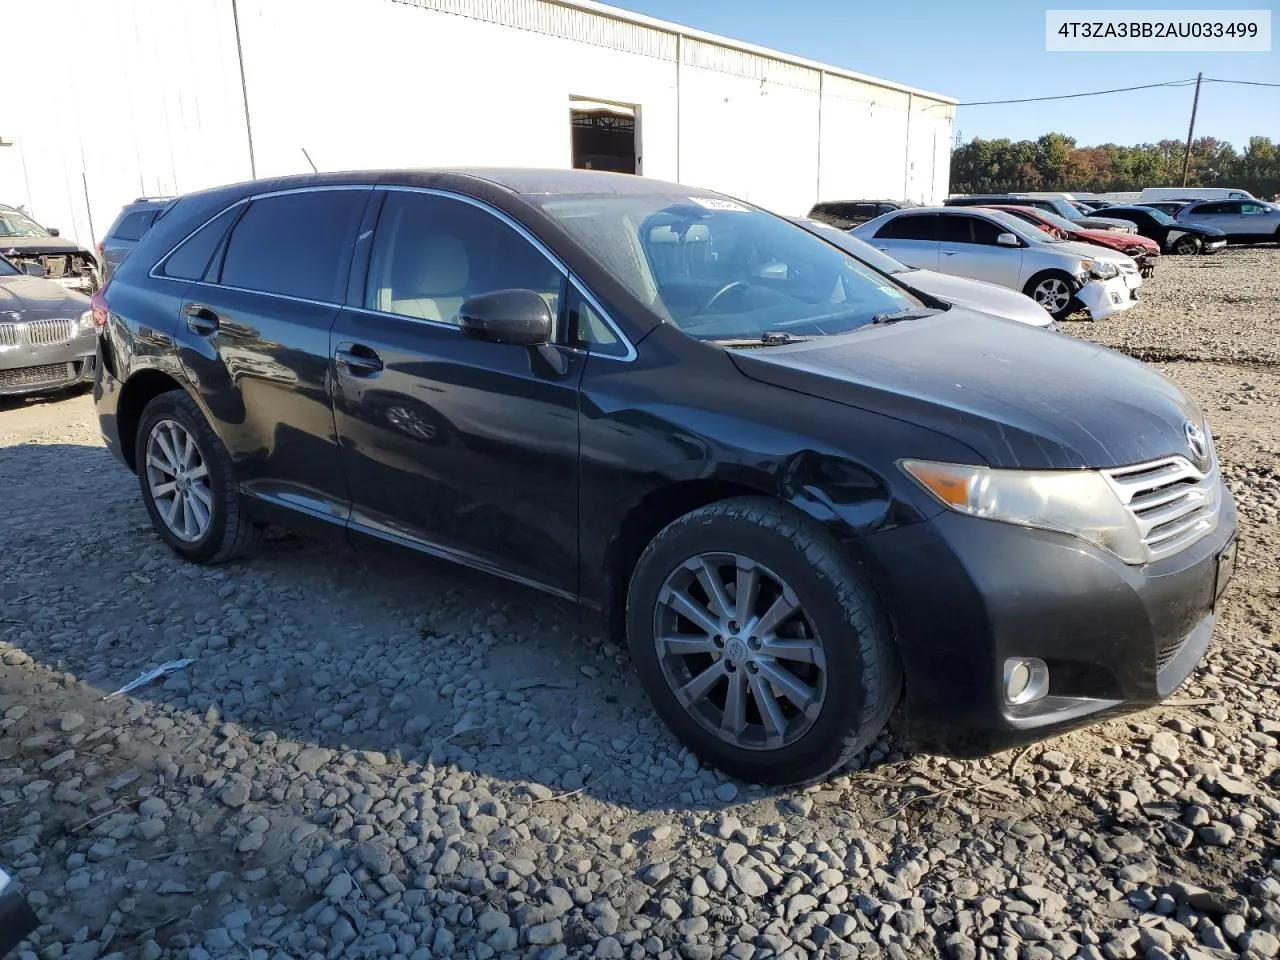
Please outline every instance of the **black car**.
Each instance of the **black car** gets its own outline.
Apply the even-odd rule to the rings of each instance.
[[[96,338],[91,318],[89,298],[64,288],[40,276],[39,266],[27,263],[22,270],[5,258],[0,256],[0,397],[46,393],[84,384],[92,379]]]
[[[826,201],[815,204],[808,214],[808,218],[846,230],[884,214],[902,209],[918,207],[919,204],[903,200],[877,200],[873,201]]]
[[[1234,554],[1235,515],[1200,408],[1153,368],[1091,344],[921,298],[801,227],[759,209],[698,188],[597,171],[481,171],[320,174],[241,184],[182,197],[142,238],[94,306],[102,359],[94,393],[106,444],[134,472],[157,534],[183,558],[213,564],[244,555],[272,520],[415,549],[568,598],[627,639],[640,678],[661,717],[705,761],[754,781],[791,782],[822,776],[871,742],[900,703],[905,741],[959,755],[978,755],[1161,700],[1180,684],[1207,649]]]
[[[1107,207],[1100,212],[1108,217],[1126,220],[1136,225],[1139,234],[1159,243],[1163,252],[1182,254],[1213,253],[1223,248],[1227,241],[1226,233],[1219,229],[1182,222],[1155,208],[1141,205]]]
[[[93,253],[76,243],[61,237],[56,229],[42,227],[21,211],[0,203],[0,254],[21,266],[29,263],[40,267],[40,275],[70,290],[88,295],[95,293],[102,285],[100,265]]]

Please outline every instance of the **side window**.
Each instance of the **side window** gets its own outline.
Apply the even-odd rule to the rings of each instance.
[[[941,216],[938,228],[938,239],[945,243],[959,243],[968,244],[973,242],[971,228],[974,218],[966,216]]]
[[[1268,212],[1268,209],[1259,204],[1245,202],[1241,206],[1241,213],[1248,215],[1260,215]]]
[[[1192,213],[1198,215],[1219,214],[1228,212],[1228,205],[1223,203],[1202,203],[1193,208]]]
[[[379,219],[372,248],[364,304],[367,309],[450,324],[456,323],[458,311],[467,298],[494,290],[518,288],[534,290],[546,299],[553,318],[558,318],[564,279],[560,269],[518,232],[495,215],[462,200],[428,194],[388,190]]]
[[[156,216],[156,210],[143,210],[126,215],[113,233],[116,238],[126,241],[137,241],[149,229]]]
[[[187,239],[168,257],[160,271],[162,275],[176,279],[199,280],[204,278],[215,253],[228,229],[242,210],[238,204],[223,212]]]
[[[266,197],[253,201],[235,226],[226,247],[219,279],[223,285],[259,292],[326,302],[339,302],[356,230],[368,196],[368,190],[319,190]]]
[[[622,358],[627,356],[627,346],[619,337],[599,313],[574,285],[570,284],[568,288],[567,313],[570,334],[569,341],[572,346],[586,349],[593,354]]]
[[[874,205],[870,204],[852,204],[848,215],[849,219],[870,219],[877,215]]]
[[[985,219],[967,218],[971,220],[972,238],[973,243],[983,245],[997,246],[997,238],[1002,232],[1006,232],[1004,228],[996,223]],[[1046,225],[1046,229],[1053,228]]]
[[[878,230],[876,237],[886,239],[936,240],[936,221],[946,218],[935,215],[904,215],[892,219]]]

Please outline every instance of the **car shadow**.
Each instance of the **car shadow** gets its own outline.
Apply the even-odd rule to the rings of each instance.
[[[272,530],[249,560],[218,567],[193,566],[178,559],[152,530],[133,477],[96,445],[28,444],[0,449],[0,488],[7,490],[7,509],[0,518],[0,540],[10,545],[0,558],[0,641],[80,678],[104,696],[158,665],[186,658],[191,664],[126,694],[121,703],[148,702],[205,736],[200,719],[219,721],[255,740],[289,744],[282,757],[313,746],[329,752],[319,761],[350,773],[362,761],[412,778],[416,770],[448,766],[508,784],[514,796],[581,795],[638,812],[661,810],[713,811],[742,799],[792,796],[796,791],[727,784],[725,776],[703,768],[654,715],[621,645],[595,633],[574,608],[514,584],[405,551],[365,550]],[[859,763],[864,766],[899,755],[886,736]]]

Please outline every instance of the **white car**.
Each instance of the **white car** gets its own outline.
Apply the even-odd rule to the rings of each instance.
[[[949,303],[987,314],[1045,329],[1056,330],[1056,323],[1043,308],[1027,295],[990,283],[908,266],[836,226],[805,218],[794,218],[794,222],[817,234],[877,271],[892,276],[895,281],[913,290]]]
[[[1095,321],[1133,307],[1142,281],[1136,261],[1124,254],[1094,245],[1058,240],[1023,220],[1003,212],[969,207],[913,208],[885,214],[857,227],[851,234],[909,266],[991,283],[1027,294],[1059,321],[1082,305]]]

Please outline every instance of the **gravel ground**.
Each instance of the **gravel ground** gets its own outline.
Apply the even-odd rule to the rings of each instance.
[[[358,556],[298,538],[271,538],[250,563],[213,570],[180,564],[151,532],[133,479],[104,453],[87,396],[0,405],[0,717],[0,863],[17,875],[44,922],[23,959],[441,957],[846,957],[1061,958],[1274,957],[1280,950],[1280,716],[1273,626],[1280,594],[1275,530],[1280,473],[1280,248],[1164,259],[1139,308],[1101,324],[1067,323],[1068,330],[1155,361],[1207,407],[1246,536],[1211,656],[1167,706],[978,763],[904,755],[886,738],[852,770],[808,791],[762,791],[704,770],[654,719],[617,645],[581,636],[570,612],[502,584],[406,556]],[[178,657],[195,663],[130,695],[103,698],[145,669]]]

